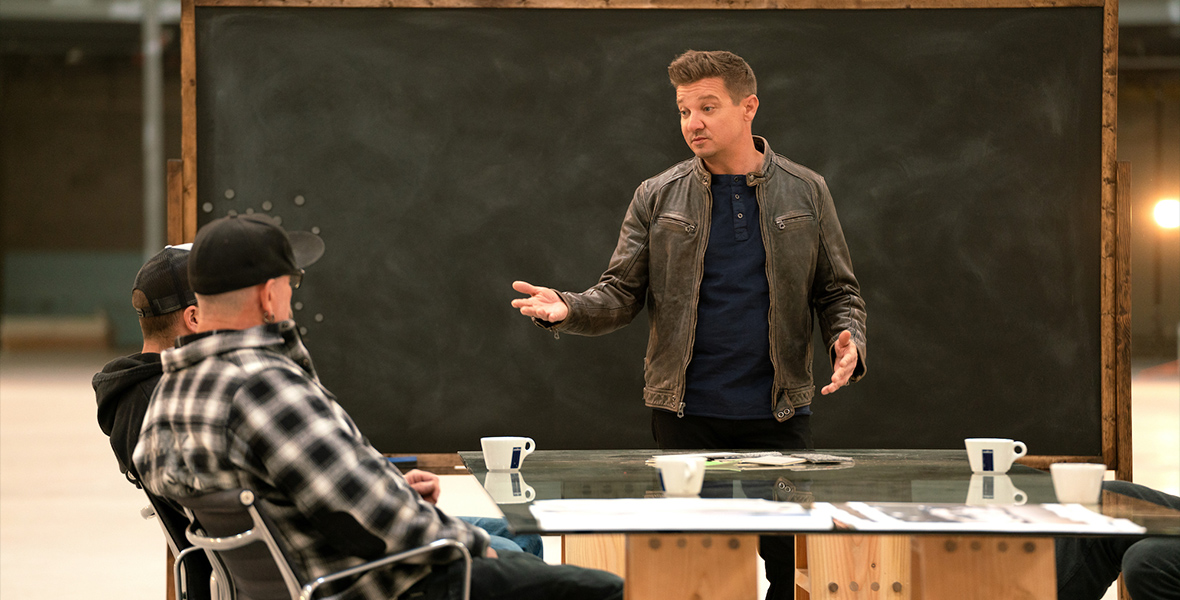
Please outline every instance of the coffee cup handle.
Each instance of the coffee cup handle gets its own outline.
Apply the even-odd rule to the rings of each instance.
[[[1023,491],[1018,489],[1014,489],[1013,500],[1014,504],[1019,505],[1024,505],[1027,501],[1027,495]]]
[[[526,440],[521,458],[522,460],[529,455],[535,450],[536,446],[535,441],[530,437],[526,438]]]
[[[1026,445],[1022,441],[1017,441],[1013,443],[1014,453],[1014,457],[1017,458],[1021,457],[1025,455],[1027,451]]]

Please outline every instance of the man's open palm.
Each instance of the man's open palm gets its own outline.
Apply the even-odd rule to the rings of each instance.
[[[562,321],[568,316],[568,307],[558,294],[550,288],[540,287],[521,281],[514,281],[513,289],[530,297],[524,298],[519,298],[512,301],[512,306],[518,308],[523,315],[554,323]]]

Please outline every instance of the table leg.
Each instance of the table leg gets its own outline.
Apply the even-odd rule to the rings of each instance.
[[[808,534],[806,537],[809,585],[810,600],[833,600],[841,598],[907,600],[911,598],[911,558],[910,537],[902,535],[822,534]]]
[[[913,600],[952,598],[967,600],[991,600],[997,598],[1020,598],[1024,600],[1055,600],[1057,596],[1054,540],[1048,537],[951,536],[914,536],[912,541],[915,589]]]
[[[579,535],[562,535],[562,563],[608,571],[626,579],[626,536],[622,534],[583,534]]]
[[[627,536],[625,600],[750,600],[757,595],[756,566],[758,535],[684,534],[633,534]]]
[[[704,598],[710,600],[752,600],[757,594],[757,535],[685,534],[588,534],[563,536],[563,563],[611,571],[626,579],[626,600],[690,600]]]
[[[811,589],[796,589],[796,598],[818,600],[916,600],[1021,598],[1028,600],[1056,600],[1056,579],[1052,538],[993,536],[925,536],[842,534],[807,534],[805,562],[798,565]],[[610,570],[627,579],[627,600],[649,600],[755,598],[757,591],[756,570],[757,536],[693,535],[637,535],[565,535],[565,563]],[[733,553],[717,551],[736,543]]]
[[[807,545],[808,534],[795,534],[795,560],[796,574],[795,578],[796,586],[794,593],[795,600],[810,600],[810,573],[808,564]]]
[[[814,600],[838,600],[842,599],[937,600],[952,598],[959,600],[991,600],[997,598],[1019,598],[1027,600],[1056,600],[1056,588],[1053,540],[1049,538],[982,536],[900,536],[847,534],[843,535],[808,535],[810,597]]]

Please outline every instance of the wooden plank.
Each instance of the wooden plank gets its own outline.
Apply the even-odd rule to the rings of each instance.
[[[795,538],[795,555],[796,579],[795,600],[810,600],[810,572],[807,551],[808,534],[798,534],[794,536]]]
[[[720,10],[753,9],[921,9],[1101,7],[1104,0],[746,0],[742,1],[722,0],[197,0],[198,6],[239,7],[257,6],[264,7],[401,8],[509,8],[612,9],[716,9]]]
[[[466,469],[459,455],[456,451],[455,453],[416,453],[384,454],[388,457],[416,457],[416,464],[413,468],[441,475],[450,475],[466,473]]]
[[[190,242],[195,239],[197,227],[197,183],[196,172],[197,152],[196,78],[195,27],[194,0],[182,0],[181,31],[181,89],[182,111],[182,185],[181,220],[183,224],[183,241]]]
[[[1056,600],[1057,594],[1053,538],[966,536],[913,536],[913,562],[914,600],[939,600],[951,598],[958,600],[992,600],[1000,598],[1019,598],[1023,600]]]
[[[1118,269],[1116,263],[1117,231],[1117,136],[1117,85],[1118,9],[1117,0],[1106,0],[1104,8],[1101,145],[1101,286],[1100,290],[1101,398],[1102,457],[1108,468],[1117,470],[1119,445],[1116,409],[1118,394],[1117,384],[1121,367],[1117,353],[1118,337],[1116,325]]]
[[[622,534],[588,534],[586,535],[563,535],[562,563],[612,572],[626,579],[626,536]]]
[[[111,348],[114,337],[114,328],[109,317],[104,312],[97,312],[91,315],[9,315],[0,317],[0,350],[36,350],[89,349],[99,350]]]
[[[1116,201],[1117,240],[1115,256],[1116,287],[1114,337],[1114,346],[1116,370],[1114,405],[1116,428],[1114,433],[1116,458],[1114,468],[1118,479],[1132,482],[1133,470],[1130,355],[1131,347],[1131,208],[1132,204],[1131,187],[1131,164],[1125,161],[1117,163],[1117,188]]]
[[[756,573],[756,554],[758,539],[756,535],[681,534],[627,535],[626,585],[625,600],[749,600],[757,596]]]
[[[952,597],[967,600],[998,598],[1019,598],[1031,600],[1052,600],[1056,598],[1056,588],[1053,538],[988,537],[980,536],[915,536],[913,540],[914,558],[915,598],[935,599]]]
[[[1050,464],[1061,462],[1092,463],[1105,463],[1103,456],[1082,456],[1060,455],[1033,455],[1023,457],[1014,461],[1020,464],[1034,468],[1048,471]]]
[[[184,243],[183,212],[183,184],[182,161],[178,159],[169,159],[166,164],[166,188],[167,192],[166,199],[166,226],[167,244],[174,245]]]
[[[166,575],[166,600],[176,600],[175,588],[174,557],[169,546],[165,543],[166,549],[166,559],[165,563]]]
[[[810,598],[814,600],[873,599],[907,600],[912,597],[911,536],[897,535],[826,534],[822,535],[808,534],[807,539],[807,551],[809,558]]]

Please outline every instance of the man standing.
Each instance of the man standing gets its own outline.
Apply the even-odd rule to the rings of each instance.
[[[529,554],[508,552],[496,560],[485,532],[436,509],[437,477],[421,472],[399,473],[367,440],[319,380],[292,318],[290,298],[302,280],[303,269],[323,255],[323,241],[305,231],[289,234],[267,217],[243,214],[215,220],[198,231],[189,262],[189,278],[201,308],[198,333],[181,339],[178,348],[162,353],[164,374],[150,403],[133,461],[147,490],[169,498],[183,498],[236,487],[249,488],[275,506],[274,521],[292,559],[306,578],[315,578],[386,554],[421,546],[438,539],[455,539],[467,545],[473,557],[472,598],[503,592],[507,597],[593,599],[622,598],[622,580],[608,573],[548,564]],[[448,585],[459,583],[447,573],[458,566],[450,560],[439,564],[401,564],[373,571],[327,592],[371,600],[387,600],[406,594],[426,600],[446,597]]]
[[[561,292],[519,281],[512,286],[529,297],[511,302],[523,314],[555,332],[598,336],[626,325],[648,304],[650,331],[645,363],[644,403],[653,409],[652,427],[656,442],[664,449],[731,448],[812,449],[810,422],[814,385],[811,372],[813,320],[816,316],[834,368],[830,383],[820,390],[826,395],[865,375],[866,312],[830,192],[821,176],[774,153],[765,139],[752,135],[752,122],[759,106],[753,70],[734,53],[688,51],[674,60],[668,70],[676,95],[683,137],[695,156],[640,184],[628,208],[613,256],[598,284],[582,293]],[[790,597],[793,592],[793,548],[765,537],[762,545],[773,597]]]

